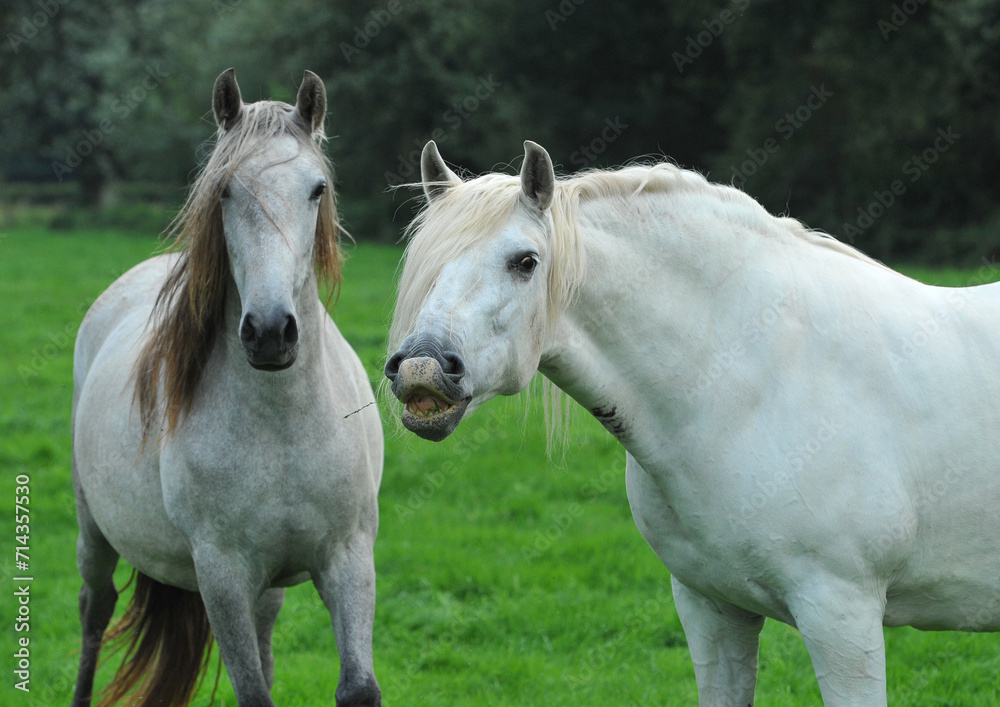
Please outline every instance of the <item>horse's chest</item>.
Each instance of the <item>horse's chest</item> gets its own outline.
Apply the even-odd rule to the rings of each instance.
[[[356,495],[350,470],[360,468],[360,461],[352,456],[351,447],[337,444],[338,436],[336,429],[322,430],[312,422],[286,419],[275,425],[254,425],[209,431],[192,426],[163,452],[163,466],[171,475],[164,478],[165,503],[170,514],[181,527],[211,526],[225,532],[245,532],[251,529],[266,529],[269,534],[301,535],[316,531],[324,534],[343,512],[344,499]]]
[[[787,609],[769,592],[763,589],[768,568],[765,563],[758,567],[748,567],[746,538],[708,502],[700,503],[695,498],[685,498],[683,503],[675,502],[658,479],[644,469],[629,455],[627,465],[626,486],[633,517],[642,536],[673,575],[691,588],[710,596],[722,597],[745,608],[772,616],[783,616]]]

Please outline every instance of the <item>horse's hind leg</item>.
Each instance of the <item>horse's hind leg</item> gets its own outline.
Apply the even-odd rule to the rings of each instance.
[[[381,693],[373,672],[372,637],[375,603],[375,573],[372,548],[374,540],[359,533],[337,553],[328,567],[313,574],[313,581],[331,615],[340,657],[340,677],[335,697],[337,707],[378,707],[381,703]]]
[[[79,596],[79,606],[82,629],[82,648],[78,675],[72,705],[76,707],[85,707],[90,704],[96,667],[104,632],[111,619],[117,599],[117,592],[113,580],[113,575],[119,556],[107,541],[97,526],[89,510],[82,489],[77,488],[77,510],[79,529],[77,548],[77,564],[83,583]]]
[[[269,689],[273,686],[274,672],[274,659],[272,649],[272,634],[276,619],[285,597],[285,590],[281,588],[267,589],[257,602],[254,617],[259,652],[262,670],[267,685]]]
[[[684,629],[694,667],[700,705],[730,705],[741,707],[753,705],[757,675],[759,634],[764,624],[764,618],[729,605],[720,603],[690,589],[672,577],[674,601]]]

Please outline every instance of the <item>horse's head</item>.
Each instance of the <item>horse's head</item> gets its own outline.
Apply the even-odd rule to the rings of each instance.
[[[423,438],[438,441],[452,433],[466,412],[497,394],[513,394],[525,388],[537,369],[552,315],[553,220],[550,208],[557,185],[551,161],[544,149],[529,141],[525,143],[525,158],[519,178],[493,174],[463,183],[444,163],[434,142],[427,143],[422,155],[422,179],[428,204],[414,226],[401,276],[397,303],[390,339],[390,356],[384,369],[394,395],[403,403],[402,421],[407,428]]]
[[[316,250],[330,237],[322,231],[333,227],[330,175],[324,158],[316,143],[322,140],[326,101],[325,86],[315,74],[307,71],[298,92],[296,106],[267,101],[244,105],[232,68],[219,76],[214,87],[213,110],[221,134],[215,152],[231,151],[228,171],[218,183],[222,226],[229,263],[242,306],[239,334],[249,364],[260,370],[279,370],[291,366],[297,357],[299,332],[296,304],[305,284],[312,281]]]

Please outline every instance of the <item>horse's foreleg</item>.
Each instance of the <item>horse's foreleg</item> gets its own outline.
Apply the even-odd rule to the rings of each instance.
[[[214,636],[234,689],[239,707],[274,707],[261,661],[254,618],[254,611],[263,590],[252,576],[249,568],[238,557],[207,545],[195,546],[193,554],[199,588]]]
[[[90,705],[96,668],[104,632],[112,617],[117,598],[117,592],[113,580],[113,575],[119,556],[101,533],[91,515],[82,491],[77,489],[77,509],[79,532],[77,547],[77,564],[83,583],[79,595],[79,607],[82,630],[82,647],[78,674],[72,703],[73,707],[85,707]]]
[[[826,707],[852,706],[859,707],[883,707],[887,704],[883,623],[884,601],[855,585],[831,578],[821,584],[815,584],[798,595],[790,608],[808,649]]]
[[[372,651],[372,632],[375,604],[375,574],[373,556],[373,539],[358,534],[332,558],[329,566],[313,574],[313,581],[331,615],[340,657],[340,678],[336,694],[336,707],[376,707],[381,705],[381,693],[374,675]]]
[[[269,689],[273,686],[274,672],[274,659],[272,649],[272,634],[276,619],[285,597],[285,589],[281,588],[267,589],[257,602],[254,617],[261,664],[265,680]]]
[[[676,579],[672,578],[674,600],[686,637],[694,667],[700,706],[705,707],[725,706],[746,707],[753,705],[757,674],[759,635],[764,623],[764,618],[728,604],[718,602],[690,589]]]

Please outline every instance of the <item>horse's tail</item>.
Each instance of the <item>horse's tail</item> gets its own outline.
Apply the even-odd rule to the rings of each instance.
[[[110,706],[125,698],[134,691],[143,704],[170,706],[188,704],[199,686],[199,679],[208,663],[211,651],[212,635],[207,614],[200,594],[166,585],[133,570],[136,587],[132,599],[121,619],[106,632],[103,643],[114,644],[113,651],[125,646],[122,663],[112,681],[101,694],[100,707]]]

